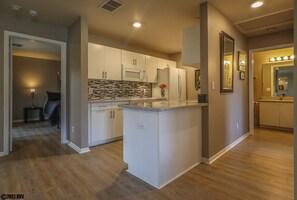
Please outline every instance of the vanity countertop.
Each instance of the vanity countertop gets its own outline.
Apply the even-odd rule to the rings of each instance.
[[[261,102],[268,102],[283,103],[294,103],[294,100],[288,99],[262,99],[258,101]]]

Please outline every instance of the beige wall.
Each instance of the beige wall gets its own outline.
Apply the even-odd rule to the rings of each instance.
[[[30,90],[30,88],[36,88],[35,99],[35,106],[42,107],[45,101],[46,91],[54,92],[58,91],[58,84],[57,73],[60,72],[61,65],[60,61],[47,60],[43,59],[31,58],[26,57],[14,56],[13,59],[13,120],[23,120],[23,111],[24,107],[30,107],[32,104],[32,100]],[[37,113],[34,115],[30,115],[29,118],[34,118],[38,117]]]
[[[180,68],[185,70],[186,71],[186,75],[187,83],[186,81],[187,95],[187,100],[197,100],[198,91],[196,91],[195,86],[195,71],[197,68],[186,66],[182,65],[182,60],[181,53],[176,53],[178,54],[171,54],[169,59],[177,61],[177,68]]]
[[[266,89],[270,84],[269,80],[271,80],[271,75],[267,76],[264,77],[264,80],[263,77],[263,73],[268,74],[263,72],[265,72],[265,68],[269,71],[270,70],[272,65],[277,65],[281,64],[288,65],[293,64],[293,62],[277,62],[271,63],[269,62],[269,58],[273,57],[282,56],[286,56],[293,55],[294,51],[293,47],[289,48],[286,48],[267,51],[257,52],[253,53],[253,59],[254,79],[254,100],[257,101],[262,98],[266,98],[270,97],[270,92],[266,92]],[[263,68],[263,66],[267,66],[265,67]]]
[[[130,45],[126,43],[119,41],[114,40],[99,36],[100,35],[89,34],[89,42],[106,46],[122,49],[129,51],[135,52],[143,54],[149,55],[166,59],[170,59],[169,55],[155,51],[148,50],[138,46]]]
[[[68,95],[69,99],[68,104],[69,111],[68,115],[69,125],[69,140],[80,148],[84,148],[88,147],[88,74],[88,62],[87,58],[88,48],[88,23],[86,17],[79,17],[68,29],[68,83]],[[74,130],[71,128],[74,127]]]
[[[203,157],[210,158],[249,131],[248,94],[248,72],[246,72],[246,80],[239,80],[239,73],[237,70],[237,54],[238,50],[247,52],[247,39],[215,8],[209,3],[203,3],[200,7],[201,33],[201,63],[202,85],[202,93],[208,94],[209,103],[208,107],[203,109]],[[225,32],[235,39],[234,75],[234,93],[224,94],[220,93],[220,34],[221,30]],[[207,87],[212,85],[213,80],[215,84],[215,89]],[[237,122],[239,126],[238,130],[236,126]]]
[[[3,97],[4,91],[4,30],[16,32],[21,33],[52,39],[62,41],[67,41],[67,29],[63,27],[59,27],[42,24],[24,18],[20,18],[16,17],[6,14],[0,12],[0,60],[1,64],[0,71],[0,94],[2,94],[0,97],[0,130],[1,128],[0,135],[0,152],[4,151],[3,150],[3,139],[4,133],[3,135],[4,110],[4,106],[9,106],[4,104],[4,95]]]
[[[256,49],[260,48],[269,47],[286,44],[293,44],[294,40],[293,39],[293,30],[286,30],[288,31],[277,32],[275,33],[258,36],[248,38],[248,49]]]

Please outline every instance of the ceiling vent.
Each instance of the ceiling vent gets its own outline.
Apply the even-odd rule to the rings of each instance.
[[[119,2],[114,0],[109,0],[107,1],[100,6],[99,7],[104,10],[109,12],[113,12],[122,6],[122,3]]]

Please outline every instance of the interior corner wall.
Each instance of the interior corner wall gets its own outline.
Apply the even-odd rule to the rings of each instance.
[[[86,17],[79,17],[68,29],[68,65],[67,69],[68,79],[68,96],[70,97],[68,101],[68,110],[69,108],[68,123],[69,136],[68,140],[73,143],[80,148],[88,148],[88,74],[88,59],[87,61],[88,53],[88,22]]]
[[[287,31],[283,31],[269,34],[258,36],[248,38],[248,48],[249,50],[275,46],[287,44],[293,44],[294,41],[293,30],[285,30]]]
[[[295,199],[297,196],[297,136],[296,138],[297,130],[297,121],[296,119],[294,125],[294,165],[294,193]],[[294,14],[294,56],[295,54],[294,80],[297,80],[297,65],[296,61],[297,55],[297,12],[295,11]],[[297,118],[297,100],[296,102],[297,96],[297,91],[295,88],[295,92],[294,97],[295,98],[294,105],[294,115],[295,119]],[[294,0],[294,10],[295,10],[297,9],[297,0]],[[294,87],[297,88],[297,81],[294,81]]]
[[[4,65],[4,31],[10,31],[25,34],[56,40],[60,41],[67,42],[67,28],[54,26],[43,24],[29,20],[25,18],[16,17],[0,12],[0,63],[1,61],[0,68],[0,106],[0,145],[0,152],[3,152],[3,145],[4,133],[3,129],[4,117],[4,106],[9,106],[4,104],[4,67],[9,67]]]
[[[237,54],[239,50],[247,53],[247,39],[213,6],[207,2],[202,4],[200,8],[201,32],[201,71],[202,79],[201,92],[208,95],[208,106],[205,112],[208,116],[203,115],[203,125],[207,125],[206,130],[203,128],[203,157],[210,158],[244,135],[249,132],[249,104],[248,71],[246,71],[246,76],[245,80],[240,80],[237,62],[238,62]],[[220,34],[222,30],[234,38],[235,42],[234,61],[234,89],[233,93],[220,93]],[[214,81],[214,89],[210,87]]]

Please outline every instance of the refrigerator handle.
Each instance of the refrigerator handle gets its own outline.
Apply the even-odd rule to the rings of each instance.
[[[181,78],[179,74],[178,76],[178,88],[179,100],[181,100]]]

